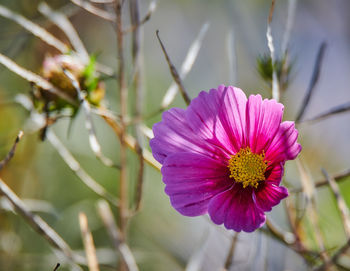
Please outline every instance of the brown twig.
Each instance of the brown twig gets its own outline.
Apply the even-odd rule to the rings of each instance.
[[[83,0],[70,0],[71,2],[80,7],[84,9],[92,14],[101,18],[108,21],[115,22],[116,20],[116,16],[113,14],[101,9],[96,7],[87,1]]]
[[[126,264],[129,271],[137,271],[139,270],[136,263],[135,259],[130,249],[124,241],[121,236],[121,232],[118,228],[113,218],[112,212],[107,202],[102,200],[98,201],[98,212],[106,228],[116,250],[119,251]]]
[[[94,244],[93,237],[90,230],[89,230],[87,217],[86,217],[85,213],[81,212],[79,214],[79,221],[81,233],[86,255],[88,267],[90,271],[99,271],[99,267],[97,258],[96,253],[95,245]]]
[[[125,70],[124,49],[123,25],[122,22],[122,0],[116,0],[115,4],[116,24],[117,47],[118,63],[118,83],[120,98],[120,128],[120,132],[119,136],[120,142],[120,178],[119,182],[120,188],[120,204],[119,208],[121,237],[124,243],[126,241],[127,231],[127,223],[129,212],[128,190],[127,157],[127,152],[125,139],[126,131],[126,118],[127,114],[128,94],[128,90],[126,86]],[[125,269],[123,263],[121,267],[123,271]]]
[[[325,112],[318,115],[312,118],[299,121],[299,123],[307,123],[316,122],[322,120],[323,120],[334,115],[350,111],[350,102],[349,102],[333,107]]]
[[[53,270],[53,271],[57,271],[60,266],[60,263],[57,263],[54,269]]]
[[[350,239],[350,216],[349,209],[347,206],[345,201],[340,192],[339,186],[337,184],[334,178],[331,177],[325,169],[321,169],[323,174],[327,180],[332,191],[336,199],[337,205],[341,215],[344,228],[347,239]]]
[[[159,35],[159,30],[157,30],[156,33],[156,35],[161,47],[167,62],[172,76],[177,85],[184,100],[187,105],[189,105],[191,101],[190,97],[188,96],[187,92],[184,87],[181,79],[175,67],[172,63],[166,50],[165,47],[162,42]]]
[[[157,5],[157,1],[155,0],[151,2],[148,8],[148,10],[146,14],[141,21],[139,18],[138,22],[132,22],[132,24],[130,27],[123,31],[124,34],[126,34],[130,32],[137,31],[137,30],[140,26],[144,24],[148,21],[149,21],[152,15],[156,9]],[[129,3],[131,3],[130,1]]]
[[[301,107],[297,116],[296,119],[297,122],[301,120],[305,112],[310,101],[316,85],[318,81],[323,60],[326,47],[326,43],[322,42],[319,48],[316,58],[312,75],[306,94],[306,95],[302,103]]]
[[[14,156],[16,149],[17,145],[21,139],[23,135],[23,131],[20,131],[17,136],[13,145],[11,149],[5,158],[1,161],[0,162],[0,171],[5,167],[12,158]]]
[[[144,91],[142,79],[143,75],[142,55],[141,52],[142,35],[140,27],[139,0],[129,0],[129,6],[131,22],[135,27],[135,29],[132,34],[132,50],[133,66],[135,71],[134,76],[134,84],[136,93],[135,112],[135,119],[140,121],[142,117],[142,112]],[[135,206],[134,212],[137,212],[140,208],[143,188],[144,174],[144,161],[142,153],[142,145],[143,137],[141,131],[140,124],[138,121],[135,126],[136,132],[136,152],[138,156],[139,165],[137,177],[137,181],[135,197],[134,202]]]
[[[232,240],[228,254],[226,258],[224,268],[223,267],[222,271],[226,271],[230,270],[230,269],[234,262],[234,255],[239,233],[235,232],[232,237]]]

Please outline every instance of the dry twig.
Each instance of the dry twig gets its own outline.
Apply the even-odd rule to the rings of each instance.
[[[15,153],[17,145],[21,139],[23,135],[23,131],[20,131],[17,136],[13,145],[11,149],[5,158],[1,161],[0,162],[0,171],[5,167],[3,166],[7,165],[10,160],[11,160]]]
[[[129,271],[137,271],[139,270],[136,263],[135,259],[130,249],[121,236],[121,232],[118,228],[113,218],[112,212],[107,202],[101,200],[98,204],[98,212],[108,232],[111,239],[116,250],[119,251],[126,264]]]
[[[189,105],[191,101],[190,97],[188,96],[187,92],[184,87],[181,79],[175,67],[171,61],[167,52],[159,36],[159,30],[157,30],[156,33],[156,35],[161,46],[162,50],[164,54],[170,70],[172,76],[177,85],[184,100],[187,105]]]
[[[238,235],[240,235],[236,232],[235,232],[232,237],[232,239],[229,251],[227,256],[226,259],[224,267],[222,270],[222,271],[226,271],[230,270],[231,266],[233,266],[234,260],[234,255],[236,246],[238,239]]]
[[[87,217],[86,217],[85,213],[81,212],[79,214],[79,220],[80,228],[81,232],[87,260],[88,268],[89,266],[89,271],[99,271],[99,267],[97,258],[96,253],[95,245],[94,244],[93,237],[90,230],[89,230]]]
[[[104,10],[96,7],[87,1],[83,0],[70,0],[71,2],[80,7],[84,9],[94,15],[108,21],[114,22],[116,21],[116,17],[115,15]]]

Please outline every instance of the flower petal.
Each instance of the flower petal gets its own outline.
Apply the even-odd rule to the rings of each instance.
[[[266,160],[274,163],[279,162],[283,162],[287,160],[294,160],[301,150],[301,145],[297,143],[298,132],[295,128],[295,123],[290,121],[282,122],[278,131],[266,151]]]
[[[264,182],[259,185],[258,189],[254,191],[255,199],[256,203],[264,212],[269,211],[271,211],[272,207],[278,204],[283,199],[288,196],[288,192],[286,188],[281,186],[278,186],[274,184],[268,182]]]
[[[235,184],[232,188],[219,194],[211,199],[209,203],[208,212],[214,223],[219,224],[224,223],[224,226],[228,229],[232,229],[238,232],[242,231],[251,232],[262,226],[264,223],[266,218],[263,211],[258,207],[254,201],[252,188],[243,188],[241,184]]]
[[[165,192],[169,195],[172,206],[180,213],[187,216],[196,216],[201,215],[207,212],[207,207],[209,202],[212,197],[230,188],[233,184],[232,180],[229,177],[229,172],[227,166],[222,162],[203,155],[192,153],[178,153],[168,156],[165,160],[162,169],[163,181],[166,185]]]
[[[266,178],[266,182],[277,185],[278,187],[281,182],[284,172],[284,163],[280,163],[270,166],[265,174]]]
[[[247,129],[248,145],[254,153],[260,153],[268,147],[275,136],[278,130],[281,123],[284,108],[282,104],[278,103],[274,100],[262,99],[260,95],[252,95],[248,98],[246,113],[247,111]]]
[[[237,88],[221,85],[216,89],[211,89],[209,93],[202,91],[197,98],[193,99],[190,105],[186,111],[186,118],[191,127],[201,138],[206,139],[207,142],[225,150],[229,154],[231,155],[239,151],[244,140],[245,126],[245,106],[247,99],[243,91]]]
[[[162,120],[160,123],[156,123],[153,127],[154,137],[150,142],[153,155],[158,162],[163,163],[166,157],[174,153],[181,152],[189,152],[198,153],[217,158],[224,156],[222,150],[213,145],[209,144],[202,139],[189,127],[185,118],[185,110],[178,108],[173,108],[168,111],[163,113]]]

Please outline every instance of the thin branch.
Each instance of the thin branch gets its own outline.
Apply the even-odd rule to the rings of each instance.
[[[121,237],[124,242],[126,240],[127,230],[127,222],[129,210],[128,191],[127,156],[127,152],[125,139],[126,131],[126,117],[128,113],[128,90],[126,84],[125,67],[124,44],[123,28],[122,15],[122,0],[116,0],[115,6],[116,24],[117,47],[118,63],[118,70],[117,74],[118,76],[119,98],[121,118],[120,119],[120,132],[119,136],[120,144],[120,191],[120,204],[119,208],[120,212],[120,219]],[[121,268],[124,269],[122,264]]]
[[[23,131],[20,131],[17,136],[13,145],[11,149],[5,158],[1,161],[0,162],[0,171],[5,167],[12,158],[14,156],[16,149],[17,145],[21,139],[23,135]]]
[[[142,20],[138,20],[138,22],[137,23],[133,22],[132,21],[132,25],[130,27],[123,31],[124,34],[126,34],[130,32],[137,31],[137,30],[140,26],[144,24],[148,21],[149,21],[152,15],[155,11],[157,6],[157,0],[153,0],[149,5],[148,10],[146,14]]]
[[[159,171],[160,171],[161,167],[161,164],[157,161],[156,161],[152,155],[148,150],[143,148],[142,151],[144,161],[154,168]],[[114,131],[117,136],[120,137],[121,130],[121,126],[113,119],[106,115],[100,115]],[[126,133],[125,138],[125,143],[132,151],[136,152],[137,147],[137,143],[136,139],[132,136]]]
[[[99,271],[99,267],[97,258],[96,253],[95,245],[94,244],[93,237],[90,230],[89,230],[87,217],[86,217],[85,213],[81,212],[79,214],[79,220],[80,228],[81,232],[87,260],[89,271]]]
[[[75,264],[78,261],[85,261],[73,253],[71,249],[68,245],[48,224],[39,216],[30,212],[26,206],[16,194],[8,187],[4,181],[0,177],[0,193],[9,201],[16,211],[32,228],[35,231],[40,235],[45,238],[52,247],[62,252],[65,257],[69,260],[71,264]]]
[[[299,112],[296,119],[297,122],[301,120],[305,112],[310,101],[316,85],[318,81],[323,60],[326,47],[326,43],[322,42],[319,48],[316,58],[312,75],[306,94],[306,95],[303,101]]]
[[[167,52],[159,36],[159,30],[157,30],[156,33],[156,35],[160,44],[161,47],[164,54],[170,70],[172,76],[177,85],[184,100],[187,105],[189,105],[191,101],[190,97],[188,96],[187,92],[184,87],[181,79],[175,67],[171,61]]]
[[[119,168],[121,167],[115,164],[114,164],[112,160],[104,156],[102,152],[101,147],[97,139],[96,133],[93,124],[91,115],[91,111],[89,102],[87,101],[86,100],[80,88],[79,82],[77,80],[71,72],[65,69],[63,70],[65,74],[69,79],[76,90],[79,101],[84,111],[86,119],[85,124],[85,126],[89,134],[89,140],[90,146],[96,157],[105,165],[109,167]]]
[[[38,7],[38,10],[55,24],[64,32],[70,41],[73,47],[76,51],[85,64],[89,62],[89,56],[86,49],[79,36],[75,29],[69,20],[63,13],[52,10],[45,2],[41,2]]]
[[[336,106],[330,109],[325,112],[318,115],[312,118],[304,120],[299,121],[299,123],[310,122],[315,122],[326,119],[327,118],[335,115],[338,114],[350,111],[350,102],[348,102],[341,105]]]
[[[142,79],[143,79],[142,50],[141,52],[142,35],[140,27],[139,4],[139,0],[130,0],[129,4],[131,23],[136,26],[135,30],[132,34],[132,50],[133,66],[135,71],[134,78],[134,82],[136,94],[135,111],[135,119],[140,121],[142,117],[142,109],[143,105],[144,91]],[[139,166],[137,176],[137,181],[135,197],[134,201],[135,205],[135,213],[139,210],[141,206],[141,201],[143,188],[144,174],[144,161],[142,153],[142,147],[143,137],[141,132],[140,123],[138,122],[135,127],[136,131],[136,152],[138,156]]]
[[[83,0],[70,0],[71,2],[80,7],[84,9],[94,15],[108,21],[114,22],[116,21],[116,17],[115,15],[104,10],[96,7],[87,1]]]
[[[8,19],[12,20],[31,33],[36,36],[49,45],[52,46],[58,50],[62,53],[67,53],[69,50],[68,46],[63,43],[43,28],[22,16],[8,9],[4,6],[0,4],[0,16],[2,16]]]
[[[13,61],[7,57],[1,54],[0,55],[0,63],[6,67],[13,72],[30,82],[33,83],[39,87],[52,93],[60,97],[73,105],[77,105],[77,101],[62,91],[52,85],[51,83],[40,76],[20,66]]]
[[[295,17],[296,8],[297,4],[297,0],[288,0],[288,10],[287,14],[286,25],[283,37],[282,44],[282,54],[285,55],[287,54],[288,47],[291,33],[292,27],[294,23]]]
[[[98,212],[106,228],[116,250],[119,251],[126,264],[129,271],[137,271],[139,270],[136,263],[135,259],[130,249],[123,239],[121,233],[116,224],[113,218],[112,212],[107,202],[102,200],[98,204]]]
[[[222,270],[222,271],[226,271],[230,270],[231,266],[233,266],[234,260],[234,255],[239,233],[235,232],[232,237],[232,240],[228,254],[226,258],[225,264],[223,269]]]
[[[57,263],[53,271],[57,271],[60,266],[60,263]]]
[[[268,46],[270,53],[271,60],[272,66],[272,73],[273,71],[272,78],[272,98],[276,100],[278,102],[280,98],[280,88],[276,70],[275,67],[275,50],[273,42],[273,39],[271,31],[271,23],[273,15],[275,4],[275,0],[272,0],[268,19],[266,36],[267,38]]]
[[[274,224],[270,219],[266,219],[266,224],[267,228],[272,235],[276,238],[283,242],[285,245],[289,246],[293,246],[295,243],[296,239],[293,233],[289,232],[285,232],[283,231]]]
[[[100,196],[108,201],[115,206],[119,206],[119,202],[113,195],[108,192],[97,182],[81,167],[79,163],[53,132],[54,131],[48,131],[46,136],[48,140],[56,150],[64,161],[69,167],[79,178],[87,187]]]
[[[336,199],[338,208],[341,214],[343,224],[345,232],[347,239],[350,239],[350,213],[345,201],[340,192],[339,186],[337,184],[334,178],[331,177],[325,169],[321,169],[323,174],[327,180],[332,191]]]

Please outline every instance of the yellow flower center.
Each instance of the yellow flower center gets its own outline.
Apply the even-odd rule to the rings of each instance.
[[[231,156],[228,167],[231,173],[230,176],[232,178],[238,183],[242,183],[244,189],[249,186],[256,188],[260,182],[265,180],[265,172],[268,166],[268,161],[265,161],[265,153],[263,152],[260,154],[252,153],[250,147],[242,148],[239,152]]]

